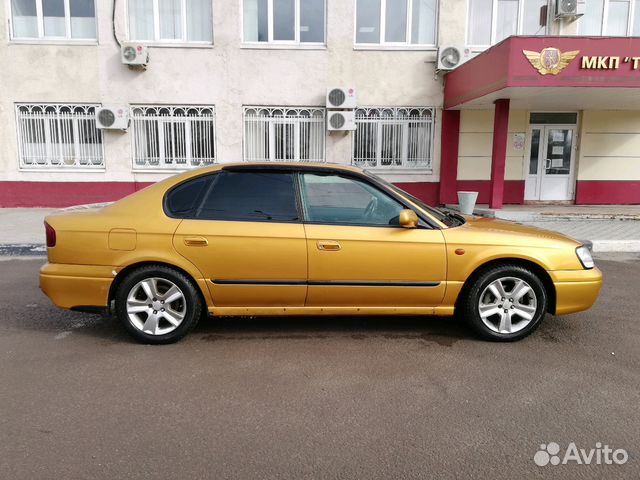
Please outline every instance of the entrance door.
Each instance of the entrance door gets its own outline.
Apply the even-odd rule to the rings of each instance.
[[[575,161],[576,125],[531,125],[529,139],[529,160],[525,186],[525,200],[560,201],[573,200],[575,187]]]

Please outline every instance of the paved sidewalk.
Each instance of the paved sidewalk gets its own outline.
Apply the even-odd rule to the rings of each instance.
[[[623,220],[611,219],[585,218],[575,217],[567,220],[566,214],[550,215],[545,210],[544,215],[538,214],[532,217],[518,218],[518,222],[541,228],[560,232],[581,241],[592,241],[594,252],[640,252],[640,219],[627,219]],[[44,217],[57,209],[34,208],[30,209],[0,209],[0,256],[23,256],[42,255],[46,254],[43,223]],[[86,208],[81,206],[71,208]]]

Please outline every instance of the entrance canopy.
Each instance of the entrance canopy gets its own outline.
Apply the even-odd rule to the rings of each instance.
[[[545,36],[536,37],[514,36],[507,39],[471,59],[445,76],[444,109],[491,109],[497,99],[509,99],[511,109],[540,110],[640,110],[640,95],[631,89],[640,88],[640,38],[618,37]]]

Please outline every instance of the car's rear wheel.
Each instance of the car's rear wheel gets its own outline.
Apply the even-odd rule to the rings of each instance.
[[[475,332],[485,339],[496,341],[514,341],[525,337],[534,331],[541,323],[547,310],[547,295],[543,283],[533,272],[521,266],[515,265],[504,265],[494,267],[481,273],[463,294],[461,305],[463,316]]]
[[[128,332],[139,342],[150,344],[164,344],[176,342],[185,336],[197,323],[201,315],[202,305],[200,297],[193,283],[183,274],[170,268],[158,265],[142,267],[131,272],[118,286],[115,297],[116,315]]]

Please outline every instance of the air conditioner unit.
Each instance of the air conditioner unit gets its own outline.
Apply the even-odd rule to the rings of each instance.
[[[557,19],[568,18],[575,19],[584,15],[586,7],[586,1],[570,0],[556,0],[555,7],[555,18]]]
[[[332,88],[327,88],[326,101],[326,108],[343,109],[353,109],[357,107],[356,96],[356,91],[354,87],[336,87]]]
[[[327,123],[327,131],[352,131],[356,130],[355,117],[355,112],[352,110],[328,110]]]
[[[145,67],[149,62],[149,50],[147,46],[141,44],[131,43],[124,43],[121,47],[121,60],[123,64],[131,66],[138,66]]]
[[[442,46],[438,49],[437,60],[437,70],[442,71],[447,71],[452,70],[468,60],[471,56],[471,52],[470,49],[456,46],[446,45],[448,46]]]
[[[107,106],[105,107],[96,108],[95,119],[96,117],[96,127],[99,129],[115,129],[126,130],[129,125],[129,110],[128,106]]]

